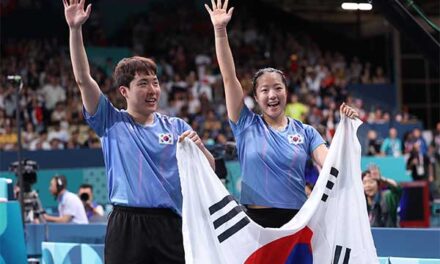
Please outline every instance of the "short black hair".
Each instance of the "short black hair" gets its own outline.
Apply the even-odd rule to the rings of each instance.
[[[81,184],[79,188],[81,189],[82,188],[90,188],[93,192],[93,185],[86,183],[82,183],[84,184]]]
[[[366,170],[362,172],[361,177],[362,179],[367,175],[371,173],[370,170]]]

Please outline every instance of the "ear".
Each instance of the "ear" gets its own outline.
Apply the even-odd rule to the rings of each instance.
[[[125,86],[121,86],[120,85],[119,90],[121,94],[124,98],[127,98],[128,91],[127,91],[129,88]]]

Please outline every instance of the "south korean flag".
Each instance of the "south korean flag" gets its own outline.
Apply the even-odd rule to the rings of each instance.
[[[296,133],[298,134],[289,134],[288,136],[288,140],[289,144],[293,144],[295,145],[302,144],[304,141],[304,137],[300,134]]]
[[[163,133],[159,134],[159,144],[172,145],[174,141],[173,140],[173,135],[169,133]]]
[[[182,230],[186,263],[195,264],[317,264],[325,263],[340,264],[379,264],[372,236],[366,208],[366,202],[360,175],[361,148],[356,133],[362,121],[349,119],[343,116],[329,150],[317,182],[310,196],[295,217],[280,228],[263,228],[247,216],[243,209],[231,196],[210,166],[208,161],[200,149],[189,138],[177,145],[176,154],[179,170],[183,200],[182,209]],[[300,142],[300,138],[292,139],[293,142]]]

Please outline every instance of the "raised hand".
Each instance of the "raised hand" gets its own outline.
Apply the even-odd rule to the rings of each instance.
[[[359,115],[357,111],[351,107],[345,104],[345,101],[340,107],[340,113],[343,114],[352,119],[359,118]]]
[[[78,28],[82,26],[89,17],[91,12],[91,5],[90,3],[84,11],[84,8],[85,0],[63,0],[64,8],[65,12],[65,16],[67,23],[70,28]]]
[[[206,4],[205,3],[205,7],[210,15],[211,20],[213,25],[215,29],[222,29],[226,28],[227,25],[231,19],[234,8],[233,7],[228,10],[227,11],[228,4],[228,0],[224,0],[223,6],[222,4],[222,0],[217,0],[217,3],[215,3],[215,0],[211,0],[212,7],[211,8]]]

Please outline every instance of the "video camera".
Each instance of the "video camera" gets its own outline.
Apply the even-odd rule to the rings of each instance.
[[[31,192],[31,187],[37,180],[37,172],[39,167],[38,166],[37,162],[29,159],[26,159],[21,161],[21,170],[23,182],[24,190],[22,191],[26,192],[24,193]],[[11,163],[9,167],[9,170],[15,173],[15,174],[18,178],[18,171],[19,163],[20,162],[16,161],[12,163]]]
[[[37,182],[37,172],[39,168],[37,162],[29,159],[23,159],[20,163],[17,161],[10,164],[9,169],[10,171],[14,172],[17,177],[19,176],[18,170],[20,164],[23,183],[23,202],[22,206],[24,210],[24,223],[41,223],[45,220],[42,216],[45,212],[43,208],[37,192],[32,190],[32,185]],[[20,178],[17,183],[19,187]]]

